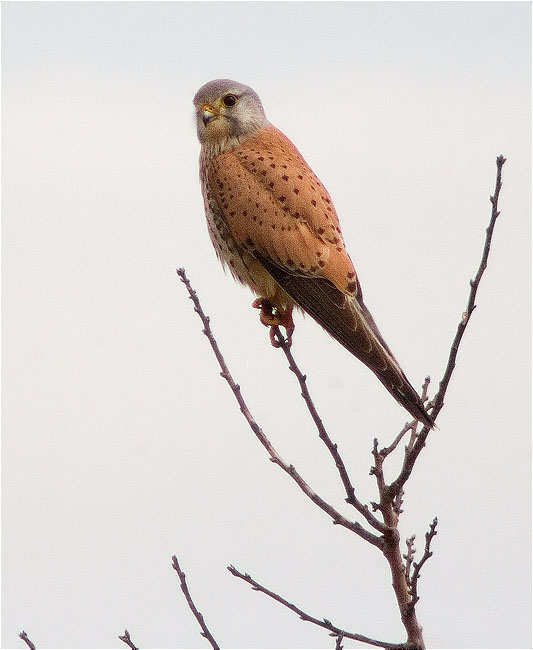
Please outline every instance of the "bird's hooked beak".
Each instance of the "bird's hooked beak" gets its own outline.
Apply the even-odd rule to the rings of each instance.
[[[207,124],[218,116],[218,111],[212,106],[207,104],[202,106],[201,110],[202,116],[202,120],[205,127]]]

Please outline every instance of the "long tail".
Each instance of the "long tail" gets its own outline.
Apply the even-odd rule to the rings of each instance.
[[[371,369],[389,392],[414,418],[420,421],[429,428],[433,428],[434,423],[424,406],[420,397],[407,378],[378,329],[371,314],[362,300],[352,299],[348,301],[348,307],[353,319],[353,326],[352,335],[342,339],[334,334],[333,335],[339,342]]]
[[[351,298],[335,290],[343,299],[330,304],[326,314],[321,310],[317,312],[305,307],[306,311],[320,324],[340,343],[371,370],[395,399],[400,404],[416,419],[420,421],[429,428],[433,428],[434,422],[426,411],[419,395],[407,378],[378,329],[371,314],[362,300]]]

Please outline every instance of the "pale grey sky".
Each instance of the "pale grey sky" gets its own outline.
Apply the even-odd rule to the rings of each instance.
[[[498,648],[530,647],[531,577],[530,459],[531,11],[530,3],[201,3],[6,3],[2,4],[3,190],[3,477],[2,647],[24,647],[16,635],[24,628],[40,648],[122,648],[117,636],[127,627],[140,647],[207,648],[182,596],[169,559],[177,553],[197,602],[221,646],[239,648],[332,648],[332,638],[230,576],[225,567],[232,563],[309,612],[353,631],[393,641],[404,640],[384,560],[375,550],[329,522],[270,461],[247,427],[222,380],[175,269],[184,266],[203,303],[226,358],[256,418],[284,458],[294,464],[316,491],[349,514],[334,467],[315,433],[281,352],[272,349],[248,293],[222,272],[207,236],[197,173],[198,148],[192,112],[192,96],[205,81],[226,76],[253,86],[262,99],[269,119],[294,141],[331,193],[370,308],[382,332],[415,387],[430,373],[435,391],[480,258],[499,153],[508,157],[492,254],[441,416],[406,490],[402,537],[416,533],[420,549],[430,520],[438,514],[439,532],[420,582],[419,615],[429,647]],[[388,444],[407,418],[371,373],[306,318],[298,317],[293,347],[327,427],[346,459],[362,501],[376,499],[374,480],[368,474],[373,436]]]

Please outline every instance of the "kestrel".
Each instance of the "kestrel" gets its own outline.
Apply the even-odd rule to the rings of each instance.
[[[260,309],[261,322],[271,328],[271,341],[276,346],[275,327],[282,325],[286,330],[289,343],[294,329],[292,310],[295,305],[306,312],[351,353],[371,369],[390,393],[413,417],[429,427],[433,426],[432,420],[380,333],[364,302],[356,271],[346,250],[337,215],[329,194],[291,141],[267,120],[260,98],[250,87],[228,79],[213,80],[201,87],[194,97],[198,137],[201,143],[200,176],[209,233],[218,257],[238,281],[249,286],[258,297],[252,305]]]

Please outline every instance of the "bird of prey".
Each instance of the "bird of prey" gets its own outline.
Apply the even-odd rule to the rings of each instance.
[[[392,396],[415,418],[428,427],[433,427],[433,421],[384,340],[364,302],[356,271],[345,247],[338,217],[329,194],[291,141],[267,120],[260,98],[250,87],[229,79],[218,79],[203,85],[194,96],[198,137],[201,143],[200,176],[209,233],[218,257],[238,281],[249,286],[258,297],[252,305],[260,309],[261,322],[269,327],[272,344],[279,345],[275,336],[276,326],[284,326],[290,344],[294,328],[292,310],[295,305],[306,312],[351,353],[372,370]]]

